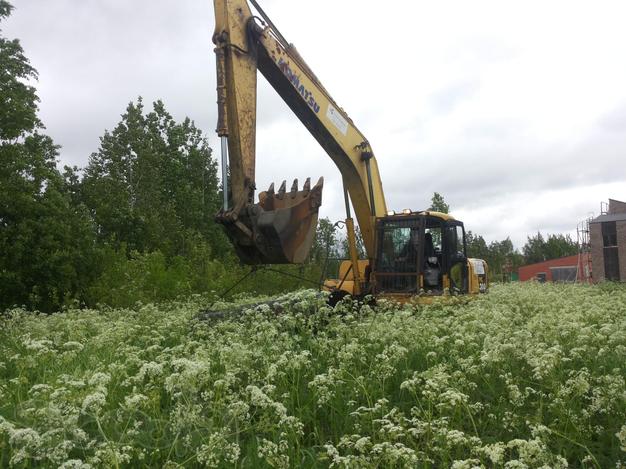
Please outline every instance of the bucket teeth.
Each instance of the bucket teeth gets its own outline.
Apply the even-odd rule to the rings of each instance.
[[[296,194],[298,190],[298,179],[296,178],[293,183],[291,189],[290,194],[291,198],[295,198]]]
[[[273,196],[274,194],[275,189],[274,188],[274,183],[271,183],[271,184],[266,192],[267,192],[268,196]]]
[[[310,190],[310,177],[308,177],[305,182],[303,187],[303,191],[306,195]]]
[[[278,197],[279,199],[283,199],[284,196],[286,191],[286,180],[284,180],[281,185],[278,192]]]

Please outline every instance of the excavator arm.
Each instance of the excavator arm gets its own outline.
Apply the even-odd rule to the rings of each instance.
[[[226,140],[229,155],[230,191],[217,218],[225,227],[242,261],[250,264],[303,262],[308,255],[316,226],[318,209],[321,203],[322,179],[311,189],[308,178],[302,190],[298,190],[297,179],[288,193],[285,181],[277,192],[273,186],[259,194],[259,202],[254,204],[255,182],[256,78],[258,69],[335,163],[342,175],[346,200],[348,236],[354,238],[354,230],[349,209],[348,196],[352,203],[361,231],[368,258],[375,257],[375,219],[386,214],[387,209],[376,159],[367,140],[344,111],[335,102],[293,46],[287,42],[254,0],[249,0],[261,17],[253,15],[246,0],[214,0],[216,26],[214,36],[217,72],[218,116],[217,134],[222,138],[224,153]],[[351,256],[357,277],[356,247],[351,246]]]

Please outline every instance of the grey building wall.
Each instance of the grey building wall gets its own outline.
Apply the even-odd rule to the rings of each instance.
[[[618,251],[620,278],[621,282],[626,282],[626,221],[617,221],[616,224],[617,239]]]
[[[606,280],[604,252],[604,240],[602,234],[602,224],[608,222],[615,223],[617,247],[617,253],[619,264],[619,277],[622,282],[626,282],[626,202],[610,199],[607,213],[599,216],[589,223],[590,235],[592,266],[592,274],[594,282]]]
[[[590,223],[590,241],[591,247],[592,269],[592,277],[594,282],[599,282],[605,280],[603,249],[603,241],[600,223]]]
[[[605,223],[615,223],[615,229],[617,240],[617,255],[619,263],[619,277],[621,282],[626,282],[626,203],[619,200],[609,199],[609,205],[607,213],[593,219],[589,224],[589,240],[591,243],[591,266],[593,273],[593,282],[600,282],[606,279],[606,273],[604,267],[604,240],[602,236],[602,225]]]

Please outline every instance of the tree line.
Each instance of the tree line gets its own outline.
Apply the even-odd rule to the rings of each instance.
[[[467,253],[468,257],[484,259],[488,263],[492,280],[506,280],[509,273],[517,270],[520,266],[576,254],[578,253],[578,244],[569,235],[557,234],[548,234],[546,238],[540,231],[531,236],[527,236],[527,240],[521,251],[516,249],[509,237],[503,240],[487,243],[483,236],[470,230],[466,232]],[[429,209],[449,214],[450,207],[439,193],[435,192],[431,200],[431,205]]]

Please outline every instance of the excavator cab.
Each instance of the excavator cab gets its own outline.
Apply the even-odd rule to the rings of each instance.
[[[355,279],[351,268],[352,260],[345,260],[340,268],[340,278],[327,280],[324,285],[325,289],[331,293],[331,302],[335,303],[346,295],[357,292],[361,294],[370,293],[378,297],[387,297],[402,301],[406,301],[412,298],[431,298],[437,296],[486,293],[488,284],[486,262],[480,259],[467,258],[464,224],[447,214],[432,211],[414,212],[408,210],[404,213],[387,215],[376,219],[376,256],[369,260],[359,260],[359,271],[364,272],[363,281],[359,288],[355,288]]]
[[[460,294],[469,292],[469,272],[463,223],[446,214],[435,212],[412,212],[409,214],[395,215],[379,218],[377,222],[377,254],[370,277],[370,287],[375,293],[397,295],[415,295],[421,293],[439,295],[448,292]]]

